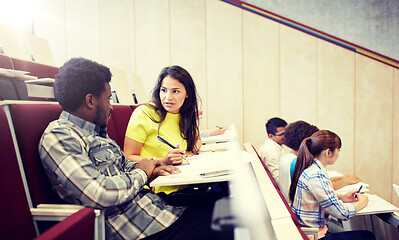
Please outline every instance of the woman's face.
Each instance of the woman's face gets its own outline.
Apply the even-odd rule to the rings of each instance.
[[[160,94],[160,99],[163,107],[167,112],[175,114],[179,113],[181,107],[188,96],[187,95],[186,90],[183,84],[181,83],[176,79],[169,77],[171,76],[166,76],[162,81],[159,96]]]

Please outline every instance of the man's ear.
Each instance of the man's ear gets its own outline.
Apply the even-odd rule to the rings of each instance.
[[[274,137],[274,135],[270,133],[269,135],[268,133],[268,138],[271,139],[275,138]]]
[[[94,102],[95,100],[93,95],[91,94],[87,94],[85,98],[85,103],[88,108],[93,109],[94,107]]]

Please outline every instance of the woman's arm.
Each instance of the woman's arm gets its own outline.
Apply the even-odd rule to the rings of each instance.
[[[144,159],[148,159],[147,158],[140,156],[140,152],[143,145],[143,143],[141,143],[130,138],[126,137],[125,136],[124,148],[123,150],[128,160],[138,162]]]
[[[368,202],[368,197],[359,193],[356,192],[358,191],[352,191],[342,195],[337,195],[339,199],[343,201],[343,202],[348,202],[352,203],[355,208],[356,213],[357,212],[366,206],[367,206]]]

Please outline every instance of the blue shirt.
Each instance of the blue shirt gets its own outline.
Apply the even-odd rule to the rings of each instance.
[[[106,135],[106,129],[102,129],[94,124],[63,111],[58,120],[51,122],[43,134],[39,144],[39,153],[45,170],[53,187],[66,202],[104,210],[106,222],[106,234],[108,239],[140,239],[165,229],[178,219],[186,207],[175,207],[167,205],[160,197],[143,188],[147,181],[147,175],[142,169],[135,169],[137,163],[127,160],[124,154],[116,143]]]

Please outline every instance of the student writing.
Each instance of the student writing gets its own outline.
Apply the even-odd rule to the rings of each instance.
[[[325,168],[328,165],[334,164],[338,157],[341,146],[341,140],[337,134],[327,130],[319,130],[310,137],[303,140],[300,146],[298,156],[290,189],[289,196],[292,203],[291,207],[294,213],[297,217],[301,226],[315,227],[319,228],[319,238],[328,239],[341,239],[346,236],[349,239],[374,239],[372,233],[365,231],[354,231],[335,233],[327,233],[327,222],[331,215],[339,219],[346,220],[354,216],[356,212],[365,207],[368,203],[368,197],[361,194],[356,194],[356,191],[350,192],[343,195],[337,195],[334,190]]]

